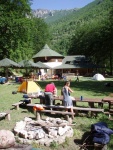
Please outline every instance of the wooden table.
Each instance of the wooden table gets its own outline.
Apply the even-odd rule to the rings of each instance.
[[[106,97],[102,99],[103,103],[107,102],[109,106],[109,111],[111,108],[112,103],[113,105],[113,97]]]
[[[98,103],[99,107],[103,107],[103,104],[102,99],[96,98],[83,98],[83,100],[80,100],[80,98],[75,97],[75,99],[73,99],[73,105],[76,106],[77,104],[75,103],[80,102],[87,102],[91,108],[92,108],[96,107],[93,105],[96,103]],[[63,96],[57,96],[59,97],[54,97],[54,100],[57,101],[58,100],[63,101]]]

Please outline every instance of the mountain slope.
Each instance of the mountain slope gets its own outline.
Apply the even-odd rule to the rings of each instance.
[[[73,9],[59,10],[52,10],[42,9],[32,10],[33,17],[34,16],[39,18],[43,18],[47,23],[51,23],[56,21],[72,13],[73,12],[77,12],[75,11],[79,10],[79,8],[75,8]]]
[[[45,19],[46,23],[52,23],[61,19],[67,16],[68,15],[74,13],[72,12],[76,12],[80,9],[78,8],[74,8],[74,9],[60,10],[54,10],[54,14],[53,12],[52,16],[47,16]]]
[[[107,19],[110,10],[112,6],[112,0],[95,0],[95,1],[89,4],[83,8],[82,8],[79,10],[74,12],[74,11],[68,15],[54,22],[50,23],[48,23],[50,28],[50,31],[52,35],[51,44],[51,48],[56,50],[63,55],[67,54],[67,52],[70,46],[70,41],[72,37],[76,32],[77,28],[81,26],[85,26],[83,25],[86,24],[86,23],[90,25],[90,21],[91,22],[98,20],[101,20],[106,17]]]

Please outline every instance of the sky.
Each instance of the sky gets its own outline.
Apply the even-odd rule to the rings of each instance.
[[[94,1],[95,0],[32,0],[31,10],[32,9],[36,10],[37,9],[45,9],[54,10],[69,9],[77,8],[81,8],[90,3]]]

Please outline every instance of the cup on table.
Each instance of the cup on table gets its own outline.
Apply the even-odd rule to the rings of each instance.
[[[80,100],[82,101],[83,100],[83,96],[80,96]]]

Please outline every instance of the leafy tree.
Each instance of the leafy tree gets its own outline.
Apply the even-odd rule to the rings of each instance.
[[[112,41],[113,37],[113,25],[112,8],[113,3],[109,3],[112,5],[106,9],[108,9],[105,13],[103,9],[103,11],[105,15],[99,15],[95,18],[91,18],[88,20],[86,20],[79,25],[75,31],[75,35],[73,36],[72,41],[68,54],[72,54],[74,55],[78,54],[81,55],[83,54],[92,58],[93,61],[97,64],[103,65],[103,67],[106,63],[108,68],[109,67],[111,74],[112,72],[112,61],[113,53],[112,55],[113,43]],[[97,13],[95,8],[95,17]],[[106,3],[108,2],[106,1],[105,1]],[[111,0],[110,2],[112,2]]]
[[[76,47],[79,43],[84,44],[83,40],[87,41],[87,43],[83,46],[82,44],[82,50],[84,46],[84,49],[85,53],[87,48],[87,50],[90,49],[87,52],[88,56],[91,52],[89,51],[95,51],[93,50],[92,50],[94,43],[93,39],[99,43],[98,38],[100,38],[99,32],[101,31],[102,34],[101,27],[105,26],[105,23],[107,26],[107,22],[105,22],[106,19],[109,20],[108,18],[110,9],[112,8],[112,0],[95,0],[95,1],[91,3],[83,8],[76,10],[78,11],[73,11],[68,15],[59,20],[56,21],[51,24],[50,23],[50,28],[52,35],[51,44],[54,50],[55,46],[56,47],[58,48],[56,49],[59,53],[61,50],[62,54],[71,54],[69,53],[71,52],[67,53],[69,48],[69,47],[67,46],[72,45],[70,41],[74,35],[75,40],[77,38],[78,40],[78,41],[74,42],[76,43]],[[74,49],[70,50],[76,52],[77,53],[73,53],[76,54],[81,51],[77,49]],[[96,43],[95,42],[95,46],[96,50],[98,48]],[[95,36],[94,36],[91,34],[95,32]],[[95,59],[97,58],[95,54],[95,57],[92,57]],[[97,33],[96,31],[96,27],[98,31]],[[88,42],[90,41],[92,41],[92,43]],[[80,54],[84,53],[83,52],[79,53]],[[79,41],[79,39],[81,39],[81,41]],[[87,44],[91,43],[90,44],[90,45]],[[78,38],[76,37],[78,36]],[[96,37],[97,35],[97,39]],[[90,38],[88,38],[89,36]],[[82,39],[84,38],[84,40]],[[91,38],[91,40],[89,39]],[[63,46],[63,50],[62,48]],[[97,51],[98,53],[98,50]]]
[[[5,0],[7,1],[1,0],[0,3],[0,59],[7,57],[16,61],[20,61],[23,59],[31,59],[33,55],[43,47],[45,43],[48,43],[49,39],[49,33],[47,24],[41,19],[37,18],[33,18],[32,13],[32,11],[30,7],[31,0]]]
[[[44,21],[43,19],[39,18],[32,18],[33,24],[31,31],[32,31],[32,34],[33,38],[32,36],[33,40],[33,53],[35,54],[39,51],[40,51],[42,47],[46,44],[49,44],[50,39],[50,35],[48,26]]]
[[[30,35],[29,28],[31,26],[30,15],[31,10],[30,5],[30,0],[5,0],[7,1],[1,0],[0,3],[0,40],[0,59],[5,58],[3,57],[13,58],[11,59],[17,60],[22,58],[22,56],[20,56],[20,52],[19,48],[21,42],[21,46],[22,48],[24,44],[27,40],[28,45],[27,47],[23,49],[24,53],[29,53],[28,50],[29,44],[30,46],[29,42],[30,38],[29,40]]]

